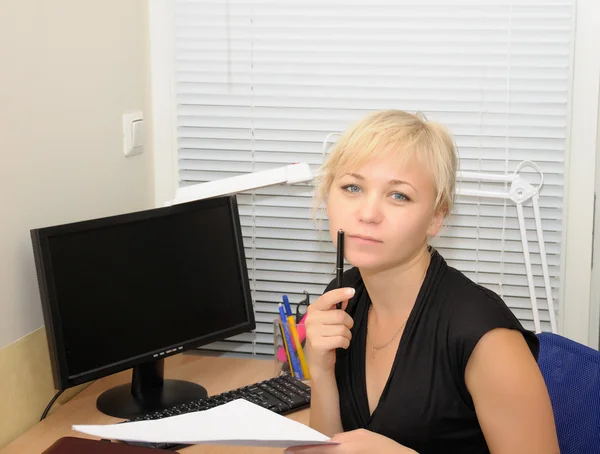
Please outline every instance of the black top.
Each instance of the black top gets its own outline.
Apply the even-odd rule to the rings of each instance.
[[[344,273],[344,287],[353,287],[357,291],[346,309],[354,319],[351,344],[347,350],[338,349],[335,371],[339,393],[342,425],[345,431],[363,428],[381,434],[415,450],[420,454],[437,453],[452,454],[490,453],[479,425],[472,400],[465,383],[465,367],[476,344],[483,335],[494,328],[507,328],[521,331],[536,359],[539,345],[537,336],[523,328],[511,311],[495,293],[476,284],[454,268],[448,266],[440,254],[432,250],[431,263],[402,335],[389,377],[375,411],[370,415],[366,388],[365,365],[367,317],[370,300],[358,269],[352,268]],[[336,282],[332,281],[325,291],[334,288]]]

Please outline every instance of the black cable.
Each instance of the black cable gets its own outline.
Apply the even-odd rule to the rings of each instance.
[[[52,406],[58,398],[64,391],[65,390],[59,390],[51,400],[44,411],[40,419],[41,422],[47,415]]]

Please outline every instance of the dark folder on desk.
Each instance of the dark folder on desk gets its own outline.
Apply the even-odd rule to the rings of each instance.
[[[79,454],[83,453],[90,454],[157,454],[162,452],[173,454],[173,451],[168,451],[160,449],[150,448],[128,445],[128,444],[97,440],[72,437],[62,437],[41,454]]]

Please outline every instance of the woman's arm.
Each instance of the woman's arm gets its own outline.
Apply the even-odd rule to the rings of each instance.
[[[472,397],[479,422],[491,453],[496,454],[548,454],[559,453],[559,448],[550,399],[542,374],[521,333],[515,330],[503,329],[494,329],[486,334],[479,340],[468,361],[465,373],[466,385]]]
[[[354,288],[341,288],[328,291],[308,307],[305,321],[306,331],[306,351],[311,380],[310,426],[316,430],[331,437],[335,434],[343,431],[340,414],[339,395],[335,374],[336,349],[341,348],[347,349],[350,344],[353,319],[344,311],[349,300],[354,294]],[[335,309],[335,305],[342,300],[342,310]]]
[[[339,402],[339,395],[336,380],[334,374],[325,374],[324,376],[318,377],[311,376],[311,394],[310,417],[310,427],[330,437],[343,431],[341,420]]]

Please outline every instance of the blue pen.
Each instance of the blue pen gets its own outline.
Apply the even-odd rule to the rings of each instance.
[[[290,303],[287,295],[283,295],[282,297],[285,308],[286,317],[287,316],[293,316]]]
[[[307,361],[302,348],[302,343],[299,336],[295,321],[287,295],[282,296],[283,299],[285,308],[286,308],[288,325],[292,339],[294,343],[293,348],[295,347],[296,349],[295,353],[297,354],[299,365],[302,373],[303,379],[310,379],[310,375],[308,366]]]
[[[279,302],[278,307],[285,337],[286,337],[286,341],[289,347],[288,349],[293,368],[294,376],[299,379],[303,379],[301,369],[295,352],[293,346],[292,338],[289,331],[287,324],[287,319],[284,310],[283,305]]]

